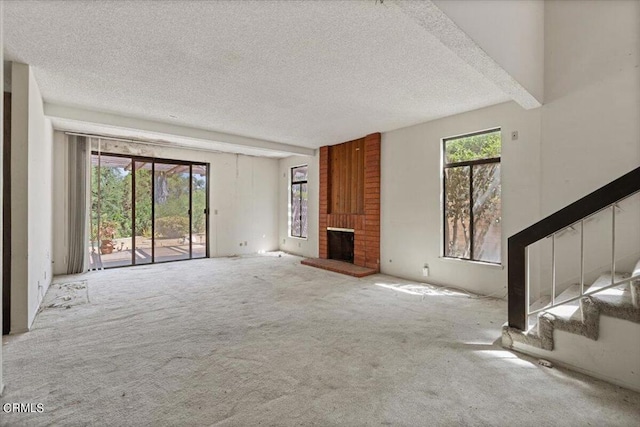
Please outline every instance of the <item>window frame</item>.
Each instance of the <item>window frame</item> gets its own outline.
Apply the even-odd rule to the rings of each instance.
[[[308,228],[307,231],[307,235],[303,235],[302,218],[303,218],[302,201],[302,184],[307,185],[307,193],[308,191],[308,164],[302,164],[300,165],[292,166],[290,169],[290,177],[289,175],[290,185],[289,200],[290,204],[289,215],[290,222],[289,227],[289,237],[293,238],[304,239],[308,239]],[[293,204],[294,196],[293,190],[296,185],[300,185],[300,214],[299,218],[300,222],[300,235],[293,234],[292,226],[294,222],[293,208]],[[294,180],[295,169],[306,167],[307,169],[307,178],[304,180]],[[308,202],[308,196],[307,198],[307,204]],[[308,220],[308,214],[307,216],[307,222]]]
[[[501,127],[495,127],[490,129],[444,138],[442,138],[442,166],[441,170],[442,180],[442,244],[441,249],[443,258],[453,260],[457,260],[475,263],[489,264],[495,266],[502,266],[503,262],[502,249],[502,241],[501,245],[500,262],[495,262],[478,259],[474,257],[474,226],[473,203],[473,167],[479,165],[485,165],[497,163],[501,165],[501,156],[488,158],[449,163],[447,160],[447,142],[459,139],[500,132],[500,147],[502,152],[502,131]],[[448,226],[447,217],[447,203],[446,170],[451,169],[469,167],[469,238],[470,236],[469,258],[462,257],[458,257],[447,255],[447,248],[448,242],[446,238]],[[502,192],[500,189],[500,200],[502,204]],[[502,230],[501,232],[501,241],[502,239]]]

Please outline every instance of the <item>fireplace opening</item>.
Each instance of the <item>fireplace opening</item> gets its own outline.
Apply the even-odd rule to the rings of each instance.
[[[327,228],[328,246],[328,258],[348,262],[353,264],[354,258],[354,234],[353,230],[347,229]]]

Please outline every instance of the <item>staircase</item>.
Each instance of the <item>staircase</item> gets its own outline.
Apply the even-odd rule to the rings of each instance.
[[[603,274],[589,286],[585,288],[585,293],[580,297],[579,283],[572,285],[557,297],[558,301],[570,301],[549,309],[543,309],[550,304],[550,298],[546,295],[532,304],[531,311],[541,309],[538,313],[530,315],[529,323],[533,326],[524,331],[504,325],[502,333],[502,345],[507,348],[552,361],[570,368],[640,392],[640,259],[633,273],[616,273],[613,281],[618,282],[635,277],[635,279],[623,284],[607,288],[611,283],[611,273]],[[606,323],[605,332],[601,334],[602,323]]]
[[[579,284],[574,284],[558,296],[558,300],[562,301],[567,300],[571,301],[549,309],[544,309],[533,318],[533,327],[526,331],[522,331],[505,325],[503,329],[503,346],[512,347],[514,341],[549,351],[554,351],[554,330],[564,331],[598,341],[601,315],[629,321],[640,324],[640,279],[630,283],[621,285],[599,292],[602,288],[611,283],[611,273],[603,275],[587,288],[583,296],[579,297]],[[543,308],[548,305],[549,297],[545,296],[532,305],[532,309]],[[618,281],[631,277],[630,273],[617,274],[613,277]],[[639,260],[635,275],[640,276],[640,262]]]
[[[637,257],[640,250],[640,167],[515,235],[509,238],[509,322],[502,327],[502,347],[538,357],[636,391],[640,391],[640,261]],[[548,276],[541,283],[550,282],[550,288],[540,289],[531,284],[530,271],[530,267],[530,249],[541,242],[547,242],[551,263]],[[606,246],[608,261],[598,260],[599,269],[587,273],[586,259],[593,261],[594,256],[585,256],[585,233],[596,221],[593,217],[608,211],[607,221],[599,220],[597,246]],[[571,235],[580,248],[575,250],[580,256],[578,279],[572,283],[558,278],[557,271],[567,271],[566,266],[559,265]],[[621,209],[619,204],[633,200],[631,209]],[[609,229],[609,238],[604,237],[603,227]],[[590,283],[586,281],[586,275],[591,277]],[[602,269],[608,263],[608,270]]]

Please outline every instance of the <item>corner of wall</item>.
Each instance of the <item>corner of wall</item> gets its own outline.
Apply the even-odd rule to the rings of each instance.
[[[52,219],[52,142],[53,130],[51,122],[44,116],[42,96],[30,66],[25,64],[13,63],[12,68],[12,155],[11,159],[12,169],[12,193],[11,208],[12,212],[11,321],[11,333],[27,332],[31,327],[52,278],[52,266],[51,261],[53,232]]]

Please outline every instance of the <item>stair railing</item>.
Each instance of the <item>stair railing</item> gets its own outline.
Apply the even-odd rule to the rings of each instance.
[[[528,329],[528,319],[529,315],[578,299],[585,295],[584,286],[584,223],[591,217],[607,209],[612,209],[612,227],[611,283],[598,291],[603,291],[638,279],[640,276],[634,276],[615,281],[615,230],[616,204],[640,191],[640,166],[617,179],[512,236],[508,240],[508,323],[510,327],[522,330]],[[556,264],[555,243],[556,235],[571,227],[575,229],[579,225],[581,237],[580,242],[580,279],[579,296],[556,303],[555,299],[556,287]],[[551,304],[539,309],[530,311],[529,290],[529,246],[549,236],[552,240],[552,275]],[[586,295],[592,294],[586,291]]]

